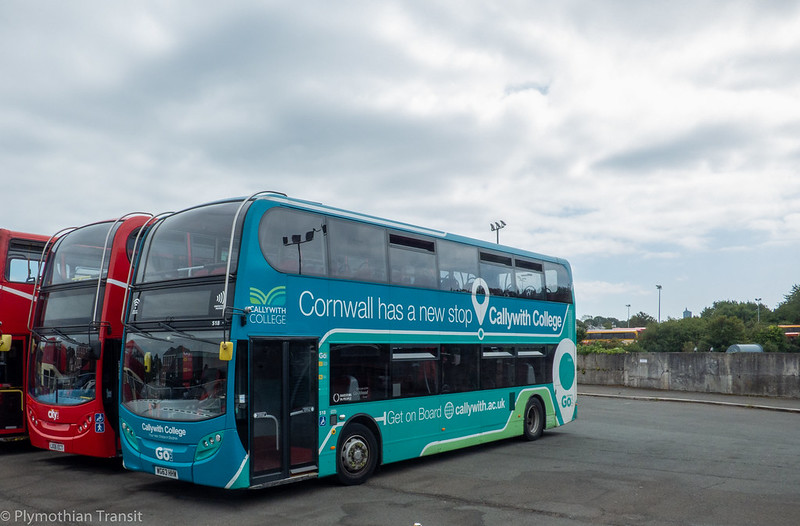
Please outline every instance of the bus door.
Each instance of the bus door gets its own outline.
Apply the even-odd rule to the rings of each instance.
[[[251,478],[254,484],[270,482],[317,471],[317,369],[317,340],[294,339],[290,340],[254,339],[249,341],[251,349],[250,414],[251,419],[250,430]]]
[[[24,430],[25,421],[23,411],[23,404],[24,396],[23,392],[24,376],[24,340],[15,338],[12,341],[11,348],[0,352],[0,432],[20,432]]]

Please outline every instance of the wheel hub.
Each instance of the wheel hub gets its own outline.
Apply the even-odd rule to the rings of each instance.
[[[342,455],[345,464],[350,471],[357,471],[364,468],[367,464],[368,456],[368,449],[365,443],[359,438],[354,438],[346,443],[343,450]]]

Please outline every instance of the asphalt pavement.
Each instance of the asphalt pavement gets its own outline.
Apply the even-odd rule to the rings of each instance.
[[[578,396],[588,396],[612,398],[623,398],[641,400],[706,404],[731,406],[796,413],[800,413],[800,399],[757,396],[748,396],[714,393],[648,389],[619,386],[593,385],[578,384]]]
[[[267,489],[227,491],[164,479],[148,473],[124,471],[118,459],[97,459],[34,449],[26,442],[0,444],[0,526],[15,524],[64,524],[221,525],[301,524],[305,526],[369,526],[373,525],[476,526],[504,524],[546,526],[644,525],[651,526],[700,525],[741,526],[764,525],[797,525],[800,514],[800,439],[796,431],[800,400],[625,388],[616,386],[579,385],[579,418],[574,423],[548,431],[537,442],[511,439],[432,456],[385,465],[363,486],[340,486],[334,477]]]

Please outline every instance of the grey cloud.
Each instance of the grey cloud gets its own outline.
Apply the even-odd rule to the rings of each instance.
[[[711,123],[698,126],[680,135],[610,155],[594,164],[594,168],[601,171],[616,170],[624,172],[644,173],[654,170],[676,170],[694,168],[705,162],[712,166],[724,164],[732,155],[739,153],[744,148],[751,148],[753,143],[758,141],[751,131],[744,129],[744,125]]]

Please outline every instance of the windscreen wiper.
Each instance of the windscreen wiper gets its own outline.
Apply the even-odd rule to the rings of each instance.
[[[55,328],[50,329],[58,335],[63,339],[68,342],[74,345],[81,347],[87,347],[90,345],[86,342],[81,342],[76,340],[59,329]]]
[[[168,342],[170,340],[164,339],[166,338],[157,337],[146,331],[139,328],[132,324],[126,323],[123,325],[126,329],[138,334],[142,334],[147,338],[160,341],[164,341]]]
[[[219,344],[219,342],[200,338],[175,328],[165,322],[159,322],[159,325],[164,328],[189,340],[215,345]]]

